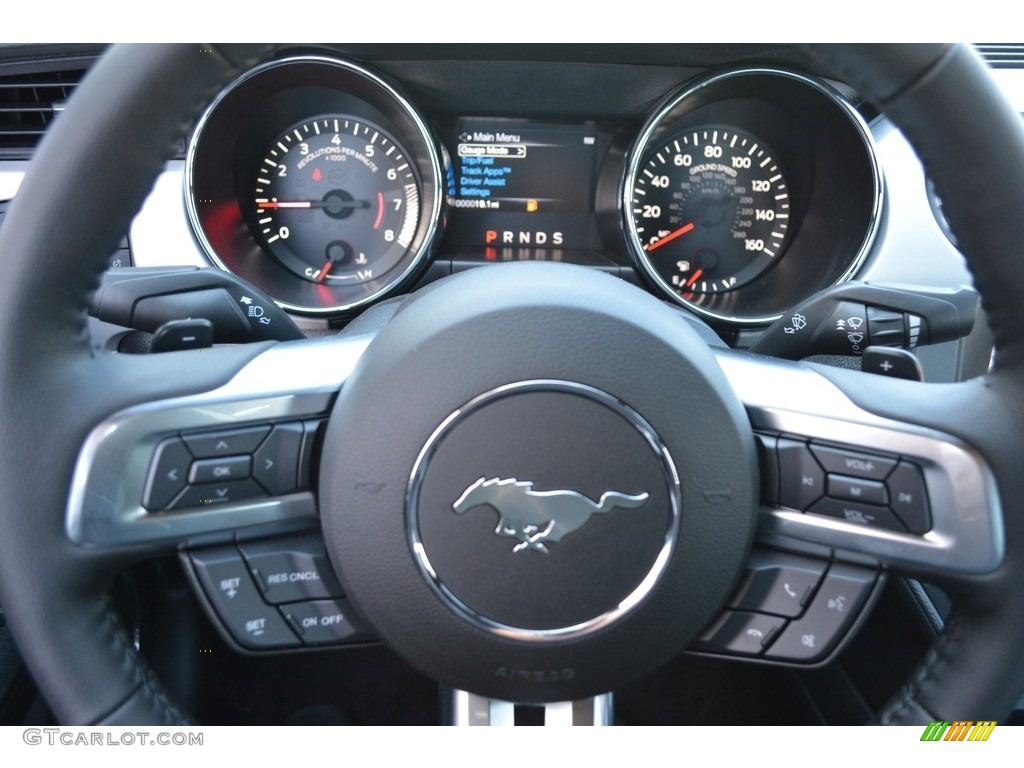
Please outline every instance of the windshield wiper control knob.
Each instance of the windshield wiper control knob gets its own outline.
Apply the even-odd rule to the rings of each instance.
[[[305,336],[288,314],[263,292],[232,274],[215,269],[181,268],[112,268],[104,274],[99,288],[92,298],[90,314],[97,319],[127,328],[154,333],[173,321],[206,319],[212,325],[213,343],[241,343],[272,340],[283,341],[301,339]]]
[[[908,350],[920,346],[958,339],[971,332],[978,307],[978,294],[973,288],[966,286],[949,289],[903,285],[884,285],[861,282],[848,282],[818,293],[776,320],[750,348],[750,352],[788,359],[797,360],[816,355],[862,355],[868,347],[888,347]]]

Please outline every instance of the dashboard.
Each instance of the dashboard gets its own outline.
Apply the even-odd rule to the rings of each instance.
[[[729,347],[750,347],[771,324],[820,290],[851,280],[945,288],[972,282],[929,180],[903,135],[824,64],[789,48],[769,45],[447,46],[282,46],[270,60],[249,69],[214,96],[162,171],[110,264],[132,268],[210,267],[235,273],[275,300],[308,336],[336,333],[375,306],[459,272],[504,262],[551,261],[588,266],[638,285],[713,331]],[[953,381],[984,369],[990,346],[982,335],[918,350],[928,381]],[[72,65],[87,68],[99,50],[42,49],[30,64],[22,51],[0,51],[0,86],[31,68],[48,73]],[[0,221],[31,159],[31,148],[0,146]],[[1003,91],[1024,111],[1024,67],[994,70]],[[96,341],[115,332],[93,325]],[[208,717],[215,704],[198,707]],[[776,682],[765,674],[764,691]]]
[[[772,46],[598,46],[587,50],[548,46],[516,47],[362,45],[282,49],[272,61],[245,73],[215,98],[158,181],[128,232],[131,263],[142,268],[187,265],[229,269],[263,289],[310,331],[342,326],[372,304],[457,271],[494,262],[542,260],[584,264],[631,280],[706,321],[730,344],[745,345],[781,313],[817,291],[850,278],[947,286],[970,282],[959,253],[943,231],[940,210],[904,137],[820,65]],[[12,198],[24,161],[0,159],[0,179]]]

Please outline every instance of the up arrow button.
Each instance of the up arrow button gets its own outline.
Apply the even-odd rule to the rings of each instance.
[[[260,445],[271,429],[270,425],[257,426],[216,432],[185,434],[182,437],[188,448],[195,457],[201,459],[229,455],[251,455]]]

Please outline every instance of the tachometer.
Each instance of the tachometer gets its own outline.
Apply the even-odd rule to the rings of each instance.
[[[323,56],[301,55],[268,62],[246,73],[224,90],[200,118],[190,142],[186,164],[187,206],[195,235],[213,264],[244,277],[292,312],[329,317],[355,311],[404,288],[423,271],[435,246],[442,221],[441,154],[433,132],[409,100],[384,78],[359,64]]]
[[[313,282],[333,284],[363,283],[389,271],[407,255],[418,222],[420,206],[418,180],[404,148],[376,124],[350,116],[339,115],[318,117],[293,126],[274,139],[259,168],[254,189],[255,234],[264,247],[295,275]]]
[[[731,290],[750,282],[770,267],[786,248],[790,206],[786,178],[770,150],[759,140],[724,126],[705,126],[680,133],[657,145],[642,161],[632,192],[632,221],[638,239],[659,277],[683,297]]]

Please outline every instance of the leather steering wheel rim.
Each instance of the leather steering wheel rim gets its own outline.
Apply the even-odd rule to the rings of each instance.
[[[97,724],[184,724],[188,718],[165,694],[114,615],[106,596],[112,576],[150,551],[92,551],[70,543],[63,528],[71,475],[85,436],[105,416],[128,405],[215,388],[267,345],[222,350],[216,362],[193,366],[183,377],[181,356],[123,356],[94,350],[86,326],[87,303],[110,254],[176,143],[217,89],[270,52],[263,46],[128,46],[114,48],[94,68],[38,150],[0,235],[8,276],[0,286],[0,306],[17,321],[0,327],[0,396],[6,425],[0,432],[0,513],[6,534],[0,538],[0,598],[24,657],[40,689],[61,722]],[[1024,274],[1009,261],[1019,239],[1015,218],[1024,207],[1024,134],[1019,117],[1002,100],[974,52],[961,46],[838,46],[814,51],[886,112],[910,138],[938,189],[976,280],[995,338],[998,365],[985,378],[943,387],[925,403],[913,403],[905,386],[829,372],[863,408],[900,420],[912,412],[916,420],[960,437],[988,460],[1003,503],[1006,557],[997,571],[975,577],[935,578],[953,596],[954,608],[947,628],[909,681],[879,715],[880,722],[906,724],[939,719],[997,719],[1005,715],[1024,688],[1024,666],[1018,662],[1024,634],[1024,594],[1016,587],[1024,570],[1024,521],[1013,504],[1024,495],[1019,435],[1024,433],[1024,333]]]

